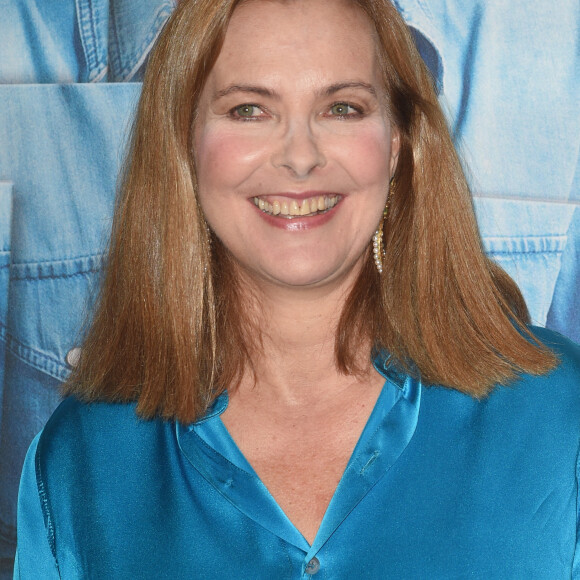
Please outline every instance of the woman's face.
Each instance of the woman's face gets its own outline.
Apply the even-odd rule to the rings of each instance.
[[[298,0],[291,2],[252,0],[236,8],[227,31],[224,45],[202,93],[195,130],[195,154],[199,199],[209,225],[233,255],[240,267],[255,279],[289,287],[319,286],[342,281],[358,270],[381,217],[400,144],[386,114],[371,22],[359,9],[339,0]]]

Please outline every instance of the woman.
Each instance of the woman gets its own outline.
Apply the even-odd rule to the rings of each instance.
[[[327,578],[570,577],[575,570],[580,394],[577,387],[580,356],[577,346],[545,330],[528,331],[526,306],[513,282],[483,255],[466,185],[426,71],[399,16],[389,2],[326,0],[205,1],[182,2],[163,33],[149,64],[122,186],[101,300],[79,364],[65,389],[69,395],[29,450],[21,484],[17,574],[22,578],[207,578]]]

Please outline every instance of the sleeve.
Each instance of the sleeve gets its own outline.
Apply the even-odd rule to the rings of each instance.
[[[573,562],[572,576],[573,580],[580,580],[580,451],[577,456],[576,477],[576,490],[577,496],[576,503],[577,515],[576,538],[576,544]]]
[[[26,456],[20,483],[17,513],[17,550],[14,569],[14,580],[30,580],[35,579],[52,580],[60,578],[57,563],[50,546],[38,489],[37,482],[35,463],[39,434],[33,441]]]

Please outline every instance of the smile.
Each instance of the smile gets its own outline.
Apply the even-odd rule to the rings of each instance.
[[[262,211],[270,215],[290,219],[298,217],[305,217],[314,216],[326,212],[337,204],[339,200],[339,196],[336,195],[332,196],[317,196],[300,201],[295,199],[291,200],[277,200],[270,202],[258,197],[253,198],[254,204]]]

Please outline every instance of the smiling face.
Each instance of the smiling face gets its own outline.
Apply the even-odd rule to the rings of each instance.
[[[358,271],[383,211],[398,152],[398,137],[387,118],[371,23],[360,10],[341,0],[298,0],[290,2],[251,0],[235,9],[220,54],[203,90],[195,127],[194,144],[199,200],[208,224],[233,255],[238,265],[254,279],[291,287],[319,286],[343,281]]]

